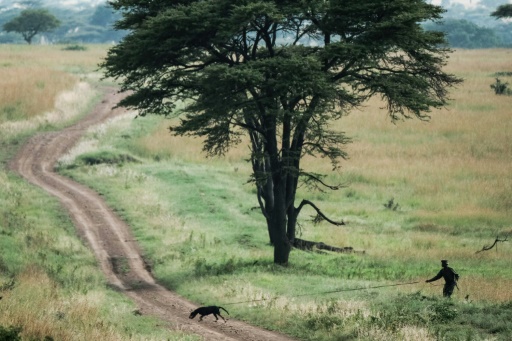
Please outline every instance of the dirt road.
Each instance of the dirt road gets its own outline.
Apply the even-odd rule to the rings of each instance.
[[[54,166],[59,157],[71,148],[85,132],[88,128],[122,112],[121,109],[112,109],[121,97],[115,90],[109,90],[104,99],[87,117],[76,124],[61,131],[41,134],[33,137],[19,152],[15,158],[10,162],[9,167],[30,182],[42,188],[59,199],[63,206],[68,210],[81,237],[94,253],[102,270],[110,284],[131,298],[138,306],[142,314],[156,316],[166,323],[170,328],[200,335],[205,340],[237,340],[252,341],[269,340],[278,341],[293,340],[285,336],[268,331],[231,319],[227,323],[214,321],[212,317],[200,322],[188,319],[189,312],[197,306],[159,285],[148,270],[141,255],[141,251],[131,235],[129,226],[120,219],[96,192],[54,172]],[[128,264],[129,270],[125,270]]]

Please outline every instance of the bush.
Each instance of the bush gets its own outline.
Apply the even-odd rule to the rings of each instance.
[[[496,95],[510,95],[511,93],[510,89],[508,89],[508,83],[504,83],[498,78],[496,78],[496,82],[495,83],[490,85],[490,86],[494,91]]]
[[[138,162],[138,160],[130,155],[122,153],[117,153],[109,151],[94,151],[96,152],[86,153],[82,155],[77,158],[77,163],[87,165],[110,164],[122,164],[126,162]]]
[[[17,327],[12,327],[6,328],[2,326],[0,326],[0,341],[16,341],[21,340],[19,333],[21,332],[21,328]]]
[[[434,313],[433,320],[439,322],[447,322],[451,321],[457,317],[458,313],[454,303],[450,300],[443,299],[437,302],[433,305],[433,309]]]
[[[84,51],[88,49],[86,47],[82,45],[75,44],[73,45],[69,45],[65,46],[62,50],[69,51]]]

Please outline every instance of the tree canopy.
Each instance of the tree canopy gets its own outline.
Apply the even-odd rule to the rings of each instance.
[[[56,28],[60,25],[60,21],[46,9],[27,9],[19,13],[21,14],[5,24],[3,26],[4,31],[20,33],[28,44],[31,44],[33,38],[37,34],[50,31]]]
[[[496,19],[504,18],[508,18],[512,17],[512,4],[505,4],[498,6],[498,7],[495,11],[491,13],[491,16],[496,17]]]
[[[274,247],[274,263],[287,264],[291,248],[294,244],[297,219],[303,207],[310,205],[318,214],[319,218],[335,224],[339,222],[329,218],[310,200],[304,199],[296,205],[296,190],[300,182],[319,188],[338,189],[338,184],[326,184],[323,174],[316,174],[301,167],[302,156],[310,155],[329,160],[335,170],[346,155],[343,146],[351,140],[344,133],[331,129],[331,123],[363,105],[370,97],[379,96],[386,104],[386,111],[392,120],[415,117],[427,121],[429,110],[446,105],[449,88],[462,80],[443,71],[450,51],[446,46],[443,32],[424,31],[420,23],[440,19],[444,9],[421,0],[343,0],[256,0],[187,0],[177,1],[113,0],[108,3],[124,15],[116,24],[117,28],[131,31],[119,44],[111,48],[103,65],[106,76],[121,80],[121,91],[130,91],[120,105],[138,109],[142,116],[149,114],[174,115],[177,102],[187,103],[181,114],[181,122],[171,130],[176,134],[204,137],[204,151],[209,155],[221,155],[247,135],[250,141],[250,163],[259,206],[266,221],[270,240]]]

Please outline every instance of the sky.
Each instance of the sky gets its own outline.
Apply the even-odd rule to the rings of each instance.
[[[105,3],[107,0],[41,0],[42,6],[56,6],[73,7],[77,8],[78,6],[85,7],[90,7]],[[18,3],[22,1],[10,0],[0,0],[0,12],[8,10],[12,8],[22,8]]]
[[[476,7],[480,2],[480,0],[451,0],[452,3],[459,3],[464,5],[467,7]],[[442,0],[430,0],[430,2],[434,4],[439,5],[441,4]],[[509,0],[503,0],[503,3],[511,3],[511,1]]]
[[[94,6],[105,2],[105,0],[62,0],[58,1],[50,0],[52,1],[44,0],[43,0],[43,4],[44,2],[51,3],[57,3],[57,1],[60,5],[69,6],[81,4],[82,5],[89,5]]]
[[[477,3],[478,5],[479,0],[450,0],[453,2],[460,3],[466,6],[475,6]],[[439,5],[440,5],[442,0],[432,0],[431,2],[434,4]]]

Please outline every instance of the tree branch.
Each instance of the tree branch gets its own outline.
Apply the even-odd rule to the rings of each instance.
[[[267,213],[265,208],[265,204],[263,199],[262,196],[260,187],[258,185],[257,190],[257,198],[259,205],[260,211],[261,209],[262,214],[267,220],[270,218]]]
[[[497,243],[499,242],[503,242],[508,241],[508,236],[503,239],[501,239],[498,237],[497,236],[493,244],[489,246],[490,245],[485,246],[480,250],[476,252],[476,254],[481,252],[490,250],[495,247],[497,252]]]
[[[296,215],[298,216],[301,210],[305,205],[309,205],[313,207],[317,213],[322,219],[327,221],[332,224],[338,226],[345,225],[344,221],[338,222],[332,220],[327,217],[315,204],[308,200],[304,199],[296,210]],[[320,220],[314,219],[318,222]]]
[[[300,174],[301,176],[305,176],[311,180],[319,183],[323,186],[331,190],[339,190],[339,189],[348,187],[348,186],[343,184],[335,185],[331,185],[327,184],[320,179],[319,177],[314,175],[310,173],[305,172],[301,172]]]

